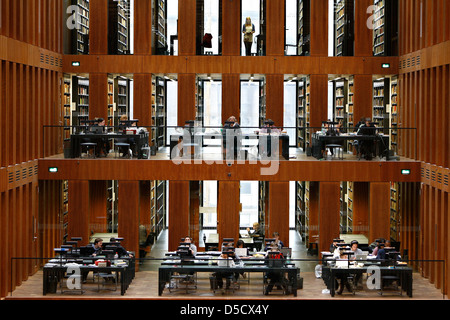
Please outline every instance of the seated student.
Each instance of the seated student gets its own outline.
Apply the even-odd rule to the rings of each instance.
[[[219,267],[234,267],[235,265],[234,256],[235,258],[234,253],[231,249],[232,248],[227,248],[229,249],[224,250],[217,260],[217,263]],[[236,281],[236,273],[232,271],[226,272],[227,271],[223,271],[214,273],[216,279],[218,288],[223,288],[223,278],[227,279],[226,280],[226,288],[229,288],[231,284],[231,280]]]
[[[360,153],[364,155],[366,160],[371,160],[373,157],[375,153],[375,142],[372,140],[362,140],[360,143]],[[372,136],[376,135],[376,126],[372,123],[370,122],[370,118],[366,118],[365,123],[359,127],[357,134],[359,135]]]
[[[118,242],[116,238],[112,237],[111,239],[110,237],[110,243],[112,243],[114,244],[116,248],[115,251],[118,255],[120,257],[128,257],[132,258],[133,256],[132,254],[128,253],[128,251]]]
[[[247,228],[247,231],[250,237],[254,238],[254,240],[255,248],[258,250],[264,249],[263,245],[264,239],[264,232],[258,222],[254,222],[256,223],[253,223],[253,229]]]
[[[195,244],[193,243],[191,238],[189,237],[185,237],[185,238],[184,242],[188,244],[188,249],[192,255],[192,256],[196,256],[197,252],[197,248]]]
[[[283,242],[279,239],[280,237],[278,232],[274,232],[272,235],[274,239],[274,241],[267,245],[264,250],[267,251],[273,246],[271,245],[273,245],[277,246],[278,250],[279,250],[284,247],[284,246]]]
[[[90,244],[90,245],[94,251],[91,255],[94,256],[100,255],[102,250],[103,241],[104,240],[100,238],[96,238],[93,244]]]
[[[281,285],[280,285],[283,281],[284,273],[279,271],[270,271],[266,273],[267,278],[269,282],[267,286],[264,290],[264,295],[268,295],[272,290],[276,283],[277,285],[277,289],[282,289]],[[267,253],[265,258],[269,265],[273,264],[276,262],[273,260],[280,260],[284,261],[286,259],[285,258],[282,253],[277,251],[279,250],[277,245],[273,244],[270,249]]]
[[[380,243],[378,246],[378,248],[376,258],[378,260],[385,260],[386,258],[386,254],[385,245],[384,243]]]

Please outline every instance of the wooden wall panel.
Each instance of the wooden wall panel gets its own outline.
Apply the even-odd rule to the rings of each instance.
[[[142,0],[134,2],[134,42],[134,54],[139,55],[143,54],[147,55],[151,54],[152,28],[149,26],[152,26],[152,1],[148,0]]]
[[[285,24],[280,22],[285,21],[285,0],[271,0],[266,2],[266,16],[267,24],[266,31],[267,35],[266,48],[266,56],[284,56],[285,44]]]
[[[328,75],[311,75],[310,78],[310,127],[317,128],[315,129],[321,128],[322,122],[328,120],[328,107],[327,94],[324,94],[324,92],[328,92]]]
[[[133,77],[133,97],[134,101],[133,106],[133,119],[139,119],[139,126],[150,126],[154,125],[151,114],[152,110],[152,74],[135,74]]]
[[[241,6],[240,1],[222,1],[222,11],[224,19],[222,19],[222,56],[241,56]]]
[[[107,119],[108,117],[108,78],[107,74],[90,74],[89,77],[89,115],[90,119],[100,118]]]
[[[280,238],[283,242],[285,247],[289,247],[289,182],[269,182],[269,200],[268,221],[268,238],[272,238],[273,233],[277,231],[280,235]]]
[[[118,181],[118,236],[124,238],[122,243],[126,250],[135,252],[137,254],[139,251],[139,229],[140,189],[140,181],[122,181]]]
[[[373,80],[372,75],[354,75],[354,120],[355,124],[362,118],[372,117],[373,91]]]
[[[319,239],[319,252],[328,251],[330,245],[333,241],[333,239],[339,238],[340,230],[340,217],[339,213],[340,209],[340,182],[321,182],[319,189],[320,193],[319,200],[319,230],[320,234]]]
[[[271,119],[275,122],[275,126],[284,127],[284,75],[281,74],[277,75],[266,75],[266,119]]]
[[[89,21],[90,25],[89,40],[89,53],[93,55],[102,55],[108,53],[108,0],[94,0],[90,2],[90,14]],[[146,27],[150,29],[150,25]]]
[[[310,54],[312,57],[317,56],[328,56],[328,0],[315,0],[311,2],[311,9],[310,13],[311,19],[311,41]]]
[[[368,238],[371,239],[381,238],[388,239],[390,238],[390,183],[377,183],[371,182],[369,189],[369,206],[370,210],[369,215],[369,233]]]
[[[190,209],[189,181],[169,181],[169,219],[168,226],[169,230],[168,237],[168,250],[171,251],[176,250],[182,237],[190,236],[189,233],[189,207]]]
[[[363,234],[367,236],[369,231],[369,182],[355,182],[353,189],[353,230],[352,228],[354,234]]]
[[[218,186],[217,218],[217,229],[219,236],[219,243],[221,243],[223,238],[234,238],[235,240],[239,238],[239,230],[240,194],[240,183],[237,181],[218,181]]]
[[[371,13],[367,13],[367,9],[373,4],[373,0],[359,0],[354,2],[355,9],[354,10],[355,17],[354,22],[354,56],[371,56],[373,53],[373,30],[367,27],[367,22]]]
[[[89,216],[90,232],[97,233],[107,233],[107,185],[106,181],[89,181]]]
[[[240,86],[241,86],[239,74],[223,74],[222,77],[222,124],[231,116],[235,116],[240,124]]]
[[[184,0],[178,2],[178,32],[179,54],[181,56],[188,56],[196,54],[196,0]]]
[[[89,213],[89,181],[86,180],[80,181],[69,180],[68,188],[69,200],[68,204],[69,208],[69,214],[68,235],[69,239],[72,237],[82,237],[82,241],[78,244],[83,245],[88,245],[90,236]]]
[[[195,119],[195,106],[196,76],[195,74],[179,74],[178,77],[178,126],[184,126],[186,121]]]

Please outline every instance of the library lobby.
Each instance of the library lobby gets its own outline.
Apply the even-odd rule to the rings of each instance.
[[[201,310],[183,309],[188,301],[196,305],[232,301],[253,311],[275,316],[278,308],[259,309],[272,303],[287,303],[293,308],[303,301],[385,302],[448,301],[450,278],[449,196],[450,138],[447,127],[450,122],[450,0],[0,0],[0,243],[0,299],[6,301],[143,301],[181,304],[167,313],[177,315]]]

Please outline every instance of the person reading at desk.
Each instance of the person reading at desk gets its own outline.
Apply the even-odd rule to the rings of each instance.
[[[117,253],[119,257],[127,257],[132,258],[133,256],[132,254],[128,253],[128,252],[120,243],[116,238],[112,237],[111,239],[110,237],[110,243],[112,243],[114,244],[116,248],[115,253]]]
[[[188,249],[190,253],[191,253],[193,257],[194,256],[197,254],[197,248],[195,244],[193,243],[191,238],[189,237],[185,237],[184,243],[188,244]]]
[[[283,287],[284,273],[280,271],[270,271],[266,273],[268,284],[264,290],[264,294],[267,295],[272,291],[274,286],[277,285],[277,289],[281,290]],[[284,265],[285,258],[283,254],[277,250],[280,250],[274,242],[267,253],[265,258],[269,265],[269,266],[280,266]]]
[[[375,141],[371,140],[362,140],[360,144],[360,153],[365,155],[365,159],[370,161],[373,157],[375,153]],[[370,136],[375,136],[377,131],[376,132],[376,127],[374,123],[371,123],[371,122],[370,118],[366,118],[364,124],[360,126],[357,132],[357,135]]]

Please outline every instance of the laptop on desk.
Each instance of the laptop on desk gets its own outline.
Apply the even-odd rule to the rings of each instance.
[[[248,253],[248,249],[246,248],[235,248],[235,254],[239,257],[247,257]]]
[[[367,258],[368,254],[366,253],[362,253],[364,254],[359,254],[355,255],[355,260],[363,260],[361,261],[367,260]]]

